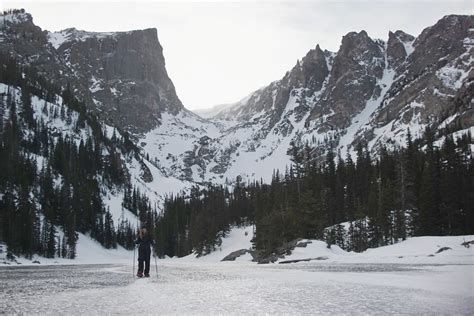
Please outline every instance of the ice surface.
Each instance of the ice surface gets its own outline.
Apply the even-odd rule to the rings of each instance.
[[[384,315],[388,314],[469,315],[474,314],[474,294],[473,287],[474,265],[474,248],[461,246],[464,241],[474,240],[474,236],[422,237],[411,238],[398,244],[368,250],[362,253],[348,253],[333,245],[329,250],[324,242],[314,240],[305,248],[297,248],[285,260],[326,256],[328,260],[283,264],[259,265],[249,261],[249,255],[241,257],[244,261],[220,262],[223,256],[233,251],[250,248],[253,228],[249,227],[233,228],[222,244],[222,249],[202,258],[196,259],[192,256],[158,260],[152,258],[151,279],[134,279],[133,252],[121,249],[104,251],[98,243],[83,235],[79,237],[77,262],[111,264],[54,265],[54,261],[42,261],[41,265],[24,264],[0,267],[0,310],[5,313],[95,314],[100,313],[123,314],[139,313],[164,315],[173,314],[291,314]],[[453,249],[434,254],[442,247],[449,247]]]
[[[474,311],[472,284],[472,265],[441,265],[347,264],[310,263],[290,265],[253,265],[246,263],[205,263],[195,264],[188,262],[160,261],[158,265],[158,278],[152,266],[152,277],[148,279],[133,279],[131,265],[0,268],[0,309],[5,313],[50,314],[141,314],[179,315],[214,314],[289,314],[384,315],[388,314],[471,315]]]

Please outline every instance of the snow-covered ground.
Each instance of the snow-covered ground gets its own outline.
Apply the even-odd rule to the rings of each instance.
[[[377,248],[369,249],[362,253],[348,252],[334,245],[329,250],[325,242],[318,240],[309,240],[307,247],[296,247],[291,254],[281,259],[277,263],[283,261],[320,258],[320,261],[335,263],[360,264],[368,263],[419,264],[463,264],[474,265],[474,243],[468,248],[460,244],[469,241],[474,241],[474,234],[465,236],[435,236],[413,237],[396,244]],[[39,265],[32,262],[36,260],[42,265],[89,264],[133,264],[133,251],[129,251],[119,246],[115,249],[104,249],[98,242],[80,233],[77,245],[77,258],[73,260],[57,258],[51,259],[34,256],[32,259],[16,258],[22,266]],[[202,263],[218,263],[226,256],[232,252],[243,249],[252,249],[251,241],[254,235],[254,226],[245,226],[243,227],[234,227],[223,240],[221,246],[209,255],[198,257],[194,254],[181,258],[173,258],[159,259],[160,262],[177,262],[197,264]],[[239,262],[255,264],[251,263],[252,259],[250,253],[235,259]],[[0,254],[0,264],[5,261],[6,249]],[[437,253],[443,246],[451,249]],[[16,265],[14,262],[9,265]]]
[[[76,248],[76,257],[74,260],[62,258],[46,258],[35,255],[30,259],[27,259],[23,257],[18,257],[15,259],[17,263],[6,260],[7,247],[3,244],[1,245],[2,251],[0,254],[0,267],[8,263],[9,266],[16,266],[20,265],[24,266],[39,265],[68,265],[114,263],[123,264],[132,264],[133,258],[133,251],[129,251],[120,246],[115,249],[105,249],[100,243],[86,235],[78,233],[79,237]]]
[[[382,263],[425,264],[465,264],[474,265],[474,244],[467,248],[461,245],[464,241],[474,241],[474,236],[445,236],[441,237],[433,236],[425,237],[413,237],[397,244],[377,248],[369,249],[361,253],[347,252],[334,245],[329,250],[324,242],[315,240],[305,248],[296,248],[291,255],[287,256],[280,261],[305,259],[309,258],[326,257],[328,262],[343,263]],[[450,249],[437,253],[442,247],[449,247]]]
[[[231,252],[240,249],[249,249],[254,227],[233,228],[217,251],[202,258],[189,257],[157,260],[158,276],[153,257],[150,279],[137,279],[133,277],[133,252],[122,250],[103,250],[100,245],[81,234],[78,245],[78,257],[75,261],[52,259],[40,259],[41,265],[34,265],[22,258],[23,265],[0,265],[0,311],[7,313],[51,313],[94,314],[99,313],[126,314],[130,313],[165,314],[398,314],[472,315],[474,311],[474,244],[470,248],[460,245],[465,241],[474,240],[474,236],[422,237],[411,238],[398,244],[368,250],[363,253],[348,253],[334,245],[330,250],[322,241],[313,241],[304,248],[297,248],[282,261],[322,257],[326,259],[288,264],[277,264],[259,265],[250,261],[249,254],[234,262],[219,262],[222,258]],[[436,254],[441,247],[453,248]],[[94,264],[64,265],[65,262]]]
[[[100,314],[104,313],[121,314],[200,314],[323,314],[352,315],[369,314],[384,315],[389,314],[472,315],[474,311],[474,301],[472,283],[473,265],[355,264],[312,262],[289,265],[260,265],[233,262],[217,263],[161,260],[158,264],[158,277],[153,266],[150,279],[134,279],[130,265],[99,265],[0,268],[0,311],[7,313],[35,313]]]

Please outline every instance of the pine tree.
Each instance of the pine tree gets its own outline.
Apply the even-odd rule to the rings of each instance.
[[[108,249],[112,248],[116,248],[117,245],[116,238],[113,221],[112,216],[108,210],[105,214],[104,229],[104,246]]]
[[[59,234],[57,237],[57,238],[56,256],[59,257],[61,257],[61,239]]]
[[[438,197],[438,179],[439,181],[437,166],[438,168],[438,155],[437,151],[433,146],[434,134],[428,127],[425,133],[427,142],[426,157],[424,163],[422,174],[420,195],[419,200],[419,214],[417,231],[418,235],[435,235],[439,232],[438,217],[439,212]]]
[[[67,245],[65,235],[63,235],[61,246],[61,256],[62,258],[66,258],[67,256]]]
[[[48,231],[47,229],[48,234],[47,238],[46,257],[50,258],[54,258],[56,251],[56,230],[54,226],[51,222],[47,221],[45,223],[48,227]]]

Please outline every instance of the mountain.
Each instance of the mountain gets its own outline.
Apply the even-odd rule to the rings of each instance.
[[[297,62],[281,79],[255,91],[238,102],[213,109],[214,115],[204,118],[186,109],[180,101],[166,70],[162,49],[155,29],[124,32],[97,33],[68,29],[54,33],[41,30],[23,9],[4,12],[0,18],[0,235],[13,252],[28,256],[36,254],[74,258],[78,233],[96,239],[106,248],[123,247],[132,249],[133,228],[142,222],[151,229],[158,228],[160,251],[181,254],[210,252],[226,233],[230,224],[254,224],[257,230],[256,247],[270,252],[294,238],[316,233],[325,221],[328,225],[357,220],[357,226],[366,227],[361,221],[364,215],[386,230],[375,239],[375,245],[386,244],[391,230],[374,213],[387,219],[396,214],[405,229],[411,229],[402,215],[414,207],[419,234],[449,234],[472,229],[464,225],[473,213],[465,212],[470,204],[470,159],[474,127],[473,94],[474,16],[447,16],[415,37],[401,31],[389,32],[387,41],[371,38],[365,31],[351,32],[344,36],[337,52],[325,51],[318,45]],[[338,152],[356,159],[334,165],[334,158]],[[311,172],[303,178],[302,165]],[[407,144],[411,144],[404,151],[394,150]],[[396,188],[402,188],[400,196],[395,195]],[[350,187],[356,200],[347,194]],[[435,217],[447,217],[437,223]],[[294,210],[305,210],[303,216]]]
[[[382,145],[391,148],[403,145],[408,128],[415,137],[420,137],[427,125],[437,130],[465,131],[473,127],[472,95],[473,91],[473,16],[445,16],[433,26],[426,29],[416,38],[402,31],[390,32],[387,40],[373,39],[365,31],[351,32],[345,35],[337,52],[326,51],[318,45],[297,62],[281,79],[255,91],[237,103],[218,107],[200,117],[183,107],[167,74],[161,46],[155,29],[126,32],[99,33],[80,31],[73,28],[54,33],[47,32],[34,25],[30,14],[18,13],[1,16],[2,30],[0,51],[7,52],[26,65],[34,65],[50,80],[62,87],[69,86],[105,123],[127,132],[143,152],[163,175],[183,181],[222,183],[228,181],[233,182],[238,175],[245,179],[262,179],[269,181],[274,169],[284,169],[291,164],[289,151],[292,146],[310,145],[315,161],[320,160],[330,148],[337,151],[354,154],[358,143],[367,143],[371,152],[376,153]]]
[[[472,130],[473,122],[472,98],[473,92],[473,16],[446,16],[433,26],[426,29],[416,38],[402,31],[390,32],[387,41],[371,39],[365,31],[349,33],[343,37],[338,52],[323,51],[318,45],[307,53],[284,77],[254,92],[240,102],[221,110],[209,119],[220,124],[229,124],[216,139],[210,140],[204,144],[195,143],[194,151],[205,150],[212,155],[207,161],[212,167],[207,170],[203,179],[216,180],[214,174],[231,179],[241,175],[249,179],[262,177],[268,181],[274,168],[283,169],[291,163],[288,153],[291,144],[309,144],[316,160],[324,156],[329,148],[340,151],[343,156],[347,150],[353,156],[358,143],[367,143],[370,150],[375,153],[382,147],[395,148],[404,145],[408,128],[415,137],[420,137],[428,125],[436,130],[448,130],[452,132]]]
[[[365,31],[348,33],[343,38],[338,52],[323,51],[319,46],[312,50],[281,79],[255,92],[244,102],[217,114],[215,119],[234,120],[259,125],[257,139],[264,141],[276,137],[281,141],[289,136],[294,141],[315,146],[315,156],[324,153],[328,146],[320,146],[326,142],[343,153],[347,150],[352,152],[357,143],[366,141],[374,152],[382,145],[394,147],[402,145],[408,129],[418,137],[428,125],[438,128],[449,128],[453,131],[470,129],[473,125],[472,97],[473,93],[473,53],[474,35],[473,30],[474,16],[446,16],[433,26],[426,29],[416,38],[402,31],[390,32],[387,41],[371,39]]]
[[[167,73],[162,48],[158,40],[156,29],[150,29],[126,32],[101,33],[80,31],[73,28],[54,33],[43,31],[35,25],[30,14],[23,12],[13,14],[5,14],[0,19],[2,30],[0,50],[14,56],[24,64],[36,67],[40,73],[60,86],[70,85],[73,91],[98,113],[104,121],[121,129],[136,133],[148,130],[156,126],[163,112],[177,113],[183,109],[183,105],[177,96],[174,86]]]
[[[31,24],[31,16],[21,11],[13,11],[1,16],[0,67],[0,240],[8,245],[9,251],[29,257],[34,253],[51,258],[60,257],[72,259],[76,256],[76,246],[79,236],[95,239],[106,248],[115,248],[119,245],[133,250],[134,228],[140,224],[152,229],[156,217],[163,204],[166,192],[179,192],[193,184],[168,177],[152,164],[132,140],[133,134],[117,125],[108,125],[103,117],[105,111],[100,111],[94,106],[96,99],[91,102],[77,88],[81,83],[79,73],[75,74],[76,82],[67,76],[55,78],[55,70],[63,74],[71,68],[70,64],[55,63],[50,60],[58,57],[51,48],[51,43],[44,41],[45,32],[34,33],[39,30]],[[139,88],[149,80],[154,80],[157,85],[165,79],[159,77],[133,83]],[[18,26],[24,27],[25,31],[19,37],[9,30]],[[155,112],[165,111],[172,112],[172,105],[166,104],[161,110],[158,106]],[[36,50],[46,55],[32,54]],[[28,39],[22,44],[22,36]],[[157,44],[156,37],[152,44]]]
[[[118,244],[128,249],[133,249],[134,228],[141,222],[151,228],[164,199],[158,192],[177,192],[190,187],[189,183],[166,177],[143,156],[140,150],[131,140],[127,132],[122,132],[104,123],[67,89],[56,95],[58,89],[46,81],[31,68],[23,67],[8,56],[0,55],[0,145],[0,237],[14,253],[29,256],[36,253],[49,257],[62,257],[71,259],[75,257],[78,233],[94,238],[107,248],[116,248]]]

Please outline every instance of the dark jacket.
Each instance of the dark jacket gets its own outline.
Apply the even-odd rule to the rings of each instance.
[[[139,245],[138,249],[139,255],[139,260],[142,259],[149,258],[151,253],[151,249],[150,248],[154,243],[154,242],[150,235],[148,233],[143,236],[143,238],[139,237],[138,238],[135,242],[135,243]]]

